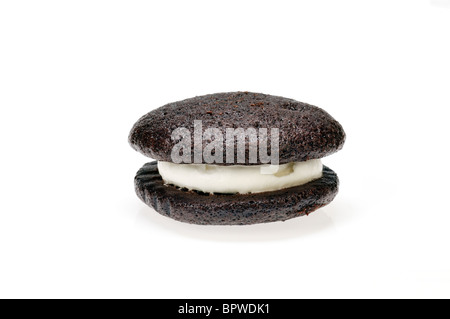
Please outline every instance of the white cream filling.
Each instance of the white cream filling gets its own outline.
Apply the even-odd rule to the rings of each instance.
[[[241,194],[273,191],[301,185],[322,177],[322,164],[320,158],[303,162],[297,162],[280,165],[273,170],[268,169],[271,165],[250,165],[246,166],[242,165],[225,166],[205,164],[175,164],[170,162],[158,161],[158,167],[159,172],[166,184],[171,184],[183,188],[200,191],[207,193],[239,193]]]

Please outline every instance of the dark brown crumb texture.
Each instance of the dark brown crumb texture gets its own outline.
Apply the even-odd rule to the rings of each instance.
[[[194,133],[194,120],[203,120],[203,131],[208,128],[219,128],[225,137],[226,128],[267,128],[269,133],[272,128],[280,129],[279,144],[280,164],[324,157],[342,148],[345,140],[345,134],[341,125],[325,111],[317,107],[290,99],[258,93],[242,92],[230,92],[201,96],[165,105],[143,116],[133,127],[129,136],[129,142],[134,149],[155,160],[171,161],[171,151],[176,142],[171,140],[171,134],[176,128],[183,127],[189,129],[192,135],[192,161],[193,163]],[[258,163],[248,163],[250,143],[247,138],[246,145],[246,164],[262,164],[258,159]],[[238,164],[235,157],[235,163],[226,163],[226,151],[223,158],[224,165]],[[269,134],[268,144],[270,153],[271,138]],[[204,140],[203,147],[208,143]],[[224,139],[224,150],[226,149]]]
[[[213,195],[180,189],[171,185],[165,185],[157,169],[157,162],[152,162],[144,165],[138,172],[135,178],[135,185],[136,193],[142,201],[163,215],[182,222],[204,225],[245,225],[278,221],[283,221],[308,214],[331,202],[338,192],[338,176],[330,169],[323,166],[323,177],[307,184],[278,191],[253,194],[238,195],[217,194]]]

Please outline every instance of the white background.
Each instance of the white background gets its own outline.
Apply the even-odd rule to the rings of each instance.
[[[450,258],[449,164],[450,50],[450,0],[307,1],[1,1],[0,6],[0,135],[1,143],[0,192],[0,298],[28,297],[33,298],[228,298],[372,298],[450,297]],[[342,123],[348,138],[343,150],[322,161],[338,173],[341,181],[340,193],[332,204],[309,216],[281,223],[239,227],[203,227],[176,222],[161,216],[140,202],[133,191],[134,174],[148,159],[132,150],[127,143],[128,132],[139,117],[162,104],[203,94],[245,90],[289,97],[322,107]]]

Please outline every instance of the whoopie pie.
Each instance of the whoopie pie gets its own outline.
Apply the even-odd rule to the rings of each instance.
[[[309,214],[317,209],[330,203],[337,195],[339,182],[336,174],[321,163],[320,159],[341,149],[345,141],[345,133],[341,125],[325,111],[315,106],[282,97],[250,92],[231,92],[201,96],[167,104],[150,112],[139,119],[130,132],[129,143],[137,151],[155,160],[144,165],[135,176],[135,190],[141,200],[161,214],[182,222],[204,225],[243,225],[281,221]]]

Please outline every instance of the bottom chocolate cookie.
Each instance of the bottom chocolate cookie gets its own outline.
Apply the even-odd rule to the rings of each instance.
[[[135,187],[137,195],[141,200],[161,214],[179,221],[193,224],[206,225],[245,225],[288,220],[295,217],[306,215],[331,202],[337,194],[339,182],[336,174],[329,167],[323,166],[323,176],[319,179],[313,181],[306,184],[277,191],[249,194],[212,194],[181,189],[171,185],[165,185],[158,171],[157,162],[155,161],[144,165],[138,172],[135,178]]]

